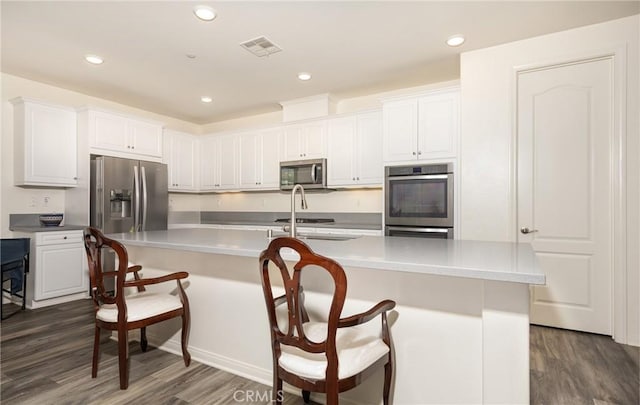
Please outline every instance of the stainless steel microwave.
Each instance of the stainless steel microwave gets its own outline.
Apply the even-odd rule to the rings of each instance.
[[[295,184],[300,184],[306,189],[327,189],[327,171],[326,167],[327,163],[326,159],[314,159],[312,160],[286,161],[280,163],[280,190],[291,190]]]

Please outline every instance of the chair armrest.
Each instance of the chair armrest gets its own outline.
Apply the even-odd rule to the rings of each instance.
[[[172,273],[164,276],[153,278],[148,278],[137,280],[133,280],[125,281],[124,286],[127,287],[135,287],[166,282],[173,280],[185,279],[190,275],[186,272],[178,272]]]
[[[102,273],[103,278],[104,277],[115,277],[119,274],[117,270],[115,271],[106,271]],[[142,266],[138,265],[133,265],[135,266],[132,266],[127,269],[127,273],[142,271]]]
[[[394,308],[396,304],[393,300],[385,300],[380,302],[373,307],[367,311],[362,313],[343,318],[338,321],[338,327],[349,327],[368,322],[377,316]]]

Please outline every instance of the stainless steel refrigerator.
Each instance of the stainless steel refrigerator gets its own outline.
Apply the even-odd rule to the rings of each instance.
[[[167,165],[159,163],[102,156],[92,156],[91,162],[90,211],[90,224],[100,229],[105,233],[135,232],[167,229],[168,203],[168,176]]]

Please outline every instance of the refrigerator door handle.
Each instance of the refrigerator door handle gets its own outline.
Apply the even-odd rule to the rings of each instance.
[[[147,218],[148,206],[148,202],[147,181],[145,167],[141,166],[142,190],[142,196],[143,200],[142,213],[141,230],[144,231],[146,230]]]
[[[140,227],[140,185],[139,187],[140,182],[138,168],[138,166],[134,166],[134,191],[135,201],[133,213],[134,221],[134,232],[138,232]]]

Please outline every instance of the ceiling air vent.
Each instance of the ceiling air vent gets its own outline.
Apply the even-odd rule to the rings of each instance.
[[[248,51],[255,55],[259,57],[267,56],[274,53],[280,52],[282,49],[278,46],[265,37],[262,36],[257,38],[250,40],[240,44],[244,48]]]

